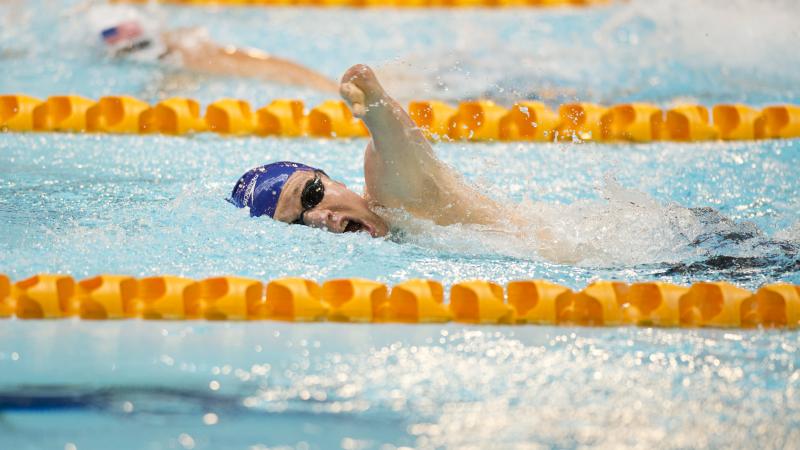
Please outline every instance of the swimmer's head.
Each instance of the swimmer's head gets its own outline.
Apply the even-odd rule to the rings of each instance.
[[[250,170],[241,177],[234,187],[230,201],[236,206],[249,208],[251,217],[266,215],[282,222],[305,225],[324,229],[336,233],[367,231],[372,237],[385,236],[388,232],[388,226],[379,216],[370,210],[365,199],[347,188],[344,184],[333,180],[323,171],[306,165],[285,161],[265,165]]]
[[[102,43],[108,55],[112,57],[125,58],[144,61],[155,61],[166,53],[167,49],[163,41],[158,21],[154,17],[149,17],[135,8],[123,5],[102,5],[90,10],[89,17],[91,26],[96,34],[98,41]]]

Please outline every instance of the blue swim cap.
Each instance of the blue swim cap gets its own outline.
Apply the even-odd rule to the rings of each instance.
[[[297,171],[312,171],[319,170],[303,164],[286,161],[281,161],[253,168],[244,174],[237,182],[232,192],[229,201],[238,207],[250,207],[250,216],[257,217],[265,214],[273,218],[280,195],[284,185],[291,175]]]

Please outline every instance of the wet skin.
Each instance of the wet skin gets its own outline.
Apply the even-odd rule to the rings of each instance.
[[[382,218],[370,210],[368,201],[358,194],[348,189],[343,183],[333,180],[327,176],[318,172],[306,171],[298,171],[291,175],[284,185],[276,207],[274,218],[283,222],[292,223],[301,217],[302,212],[301,197],[304,187],[317,175],[322,181],[325,191],[323,199],[319,204],[308,210],[302,216],[304,225],[327,230],[334,233],[354,232],[365,231],[373,237],[385,236],[388,232],[388,226]]]

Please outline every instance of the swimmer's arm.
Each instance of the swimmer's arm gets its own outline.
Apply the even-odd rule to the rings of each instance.
[[[164,38],[170,51],[179,54],[183,65],[187,69],[214,74],[257,78],[286,84],[304,86],[328,92],[336,92],[337,86],[333,81],[314,71],[296,63],[280,58],[275,57],[259,50],[238,48],[231,46],[221,46],[203,37],[197,38],[199,34],[197,29],[172,31],[164,34]]]
[[[418,216],[428,218],[439,224],[466,223],[493,224],[509,216],[500,205],[464,181],[459,174],[438,159],[428,141],[400,104],[386,93],[368,67],[359,65],[347,71],[343,77],[340,89],[343,96],[350,104],[355,115],[362,118],[370,132],[372,140],[365,153],[365,176],[369,199],[388,207],[403,207]]]

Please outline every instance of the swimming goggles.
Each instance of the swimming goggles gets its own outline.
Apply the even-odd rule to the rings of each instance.
[[[305,225],[304,214],[318,205],[324,198],[325,190],[320,174],[325,174],[321,171],[314,171],[315,176],[314,179],[307,182],[301,194],[301,205],[303,209],[299,217],[291,224]]]

